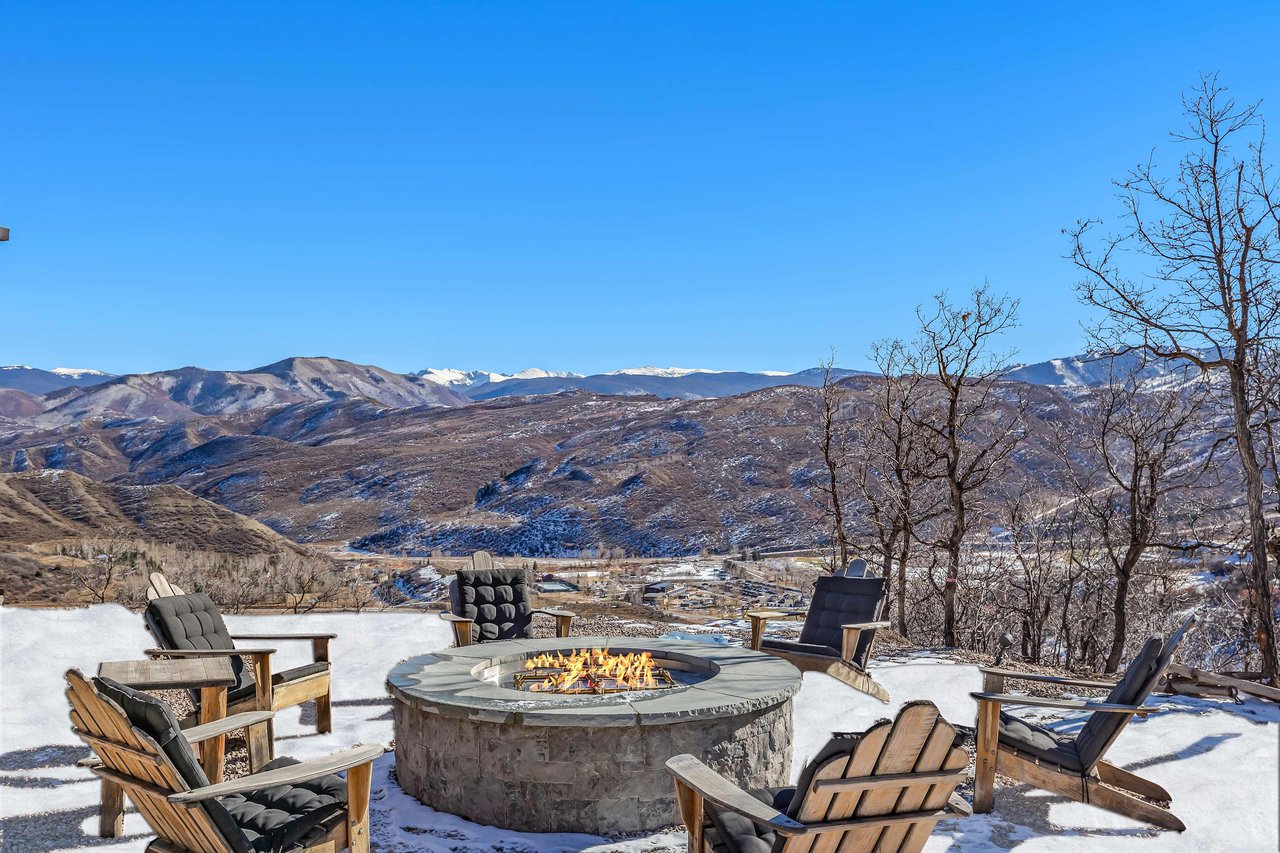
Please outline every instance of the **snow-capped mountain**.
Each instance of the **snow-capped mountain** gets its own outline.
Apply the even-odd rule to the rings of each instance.
[[[0,388],[14,389],[37,395],[44,394],[67,387],[96,385],[114,378],[114,375],[99,370],[74,368],[57,368],[46,370],[25,365],[0,366]]]
[[[466,371],[449,368],[428,368],[412,374],[463,393],[471,388],[490,383],[497,383],[510,380],[560,378],[582,378],[582,374],[564,371],[557,372],[536,368],[528,368],[513,374],[505,374],[491,371],[479,370]]]
[[[642,366],[609,371],[599,375],[614,376],[623,375],[674,378],[684,377],[693,374],[720,374],[736,372],[732,371],[703,368],[695,368]],[[792,375],[785,371],[765,371],[753,371],[753,375],[778,377]]]
[[[115,375],[102,371],[89,368],[77,368],[57,367],[48,372],[71,379],[79,379],[87,377],[101,377],[104,379],[111,378]]]
[[[1031,384],[1067,388],[1088,388],[1104,386],[1114,379],[1118,379],[1137,369],[1144,386],[1153,390],[1164,388],[1176,388],[1196,376],[1199,371],[1188,362],[1171,362],[1149,358],[1144,362],[1142,354],[1135,352],[1114,356],[1104,353],[1094,352],[1063,358],[1052,359],[1042,362],[1015,366],[1004,374],[1004,378]]]

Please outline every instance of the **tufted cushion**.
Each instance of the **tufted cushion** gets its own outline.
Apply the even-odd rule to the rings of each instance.
[[[1154,688],[1163,645],[1160,637],[1152,637],[1145,644],[1126,670],[1124,675],[1104,701],[1108,703],[1127,705],[1140,705]],[[1111,738],[1126,724],[1127,719],[1124,714],[1094,712],[1076,737],[1076,746],[1085,767],[1091,767],[1101,756]]]
[[[810,644],[782,639],[765,637],[761,642],[761,650],[771,650],[832,657],[838,658],[841,650],[828,646]]]
[[[1003,712],[1000,715],[999,741],[1003,743],[1069,770],[1082,771],[1082,765],[1075,743],[1071,737],[1059,734],[1041,726]]]
[[[152,599],[144,612],[144,619],[160,645],[165,649],[186,650],[233,649],[234,645],[216,604],[204,592]],[[253,691],[252,667],[246,667],[242,658],[229,657],[236,681],[229,691],[228,701],[234,701],[234,695],[251,695]]]
[[[147,734],[159,745],[190,790],[207,786],[210,782],[197,761],[191,746],[181,734],[179,725],[168,704],[154,697],[106,678],[94,678],[93,683],[99,694],[120,706],[131,725]],[[216,799],[203,802],[201,806],[214,824],[231,845],[235,853],[251,853],[254,849],[225,808]]]
[[[883,577],[859,578],[827,575],[819,578],[816,583],[812,602],[800,635],[800,643],[840,650],[843,645],[842,624],[871,622],[878,619],[885,594],[886,581]],[[862,631],[853,658],[854,663],[864,668],[875,631]]]
[[[269,851],[273,853],[300,850],[321,840],[328,831],[345,820],[346,800],[346,782],[336,774],[294,785],[285,785],[224,797],[218,801],[248,840],[252,851]],[[281,757],[265,765],[263,771],[298,764],[293,758]]]
[[[527,638],[531,611],[523,569],[490,569],[474,571],[458,571],[451,586],[452,613],[475,621],[472,627],[472,643],[494,640]]]
[[[779,841],[776,833],[758,825],[740,814],[720,808],[715,804],[707,801],[705,805],[707,813],[716,829],[719,837],[713,847],[714,853],[769,853]],[[794,787],[751,792],[752,796],[784,812],[794,796]]]

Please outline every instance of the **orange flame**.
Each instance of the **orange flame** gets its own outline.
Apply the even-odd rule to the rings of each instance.
[[[622,690],[649,689],[660,686],[653,676],[655,665],[650,652],[615,655],[604,649],[583,649],[566,655],[562,653],[545,653],[527,659],[524,664],[524,670],[546,669],[557,670],[540,682],[531,682],[530,689],[537,692],[563,692],[573,690],[584,684],[611,682]]]

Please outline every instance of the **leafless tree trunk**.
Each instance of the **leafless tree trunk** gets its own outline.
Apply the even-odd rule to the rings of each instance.
[[[1209,383],[1198,378],[1185,388],[1155,391],[1143,390],[1144,359],[1113,373],[1108,384],[1081,402],[1077,419],[1059,432],[1055,443],[1063,457],[1083,522],[1095,533],[1114,578],[1111,642],[1104,666],[1105,672],[1115,672],[1122,662],[1128,635],[1128,609],[1131,586],[1141,563],[1152,549],[1183,552],[1197,548],[1189,532],[1201,513],[1195,502],[1196,489],[1216,462],[1215,448],[1206,430]]]
[[[834,354],[819,364],[824,378],[820,390],[821,449],[828,480],[820,489],[824,496],[825,508],[830,517],[833,570],[842,573],[851,561],[850,545],[845,522],[842,494],[844,490],[843,479],[848,460],[845,429],[841,422],[847,396],[833,372]]]
[[[1133,171],[1120,186],[1125,209],[1126,232],[1093,243],[1094,221],[1083,221],[1070,231],[1073,259],[1086,276],[1077,288],[1082,301],[1105,312],[1093,335],[1102,347],[1119,353],[1140,349],[1157,358],[1191,362],[1203,372],[1224,375],[1230,396],[1234,443],[1243,475],[1247,510],[1252,619],[1266,681],[1279,684],[1275,616],[1268,559],[1262,464],[1255,440],[1255,419],[1261,411],[1254,381],[1262,351],[1275,345],[1280,314],[1280,255],[1280,215],[1275,184],[1264,151],[1265,136],[1257,105],[1238,107],[1211,75],[1184,102],[1190,129],[1173,137],[1193,147],[1169,179],[1161,175],[1151,161]],[[1148,262],[1127,276],[1120,268],[1119,254],[1131,247]],[[1237,143],[1246,149],[1235,154]]]
[[[993,349],[999,336],[1016,324],[1018,302],[1006,296],[994,296],[985,284],[973,291],[965,305],[949,304],[945,292],[936,296],[931,311],[917,310],[921,328],[913,348],[914,372],[929,376],[927,403],[912,415],[913,424],[927,436],[927,478],[943,486],[947,514],[943,528],[930,544],[946,553],[946,575],[943,587],[943,643],[952,647],[957,644],[956,599],[961,573],[962,550],[973,519],[982,511],[983,491],[1005,471],[1009,457],[1023,436],[1020,400],[1011,415],[1002,415],[997,377],[1008,366],[1008,356]]]

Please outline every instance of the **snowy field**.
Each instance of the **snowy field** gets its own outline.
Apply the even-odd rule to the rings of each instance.
[[[1185,834],[1160,832],[1109,813],[1018,786],[998,787],[994,814],[941,823],[926,849],[970,851],[1277,851],[1280,712],[1274,705],[1154,697],[1168,712],[1129,725],[1108,757],[1160,783],[1174,795],[1174,810],[1189,827]],[[0,850],[30,853],[88,848],[141,853],[149,836],[144,820],[129,811],[124,838],[107,841],[96,838],[96,779],[73,764],[88,753],[70,732],[62,675],[72,665],[91,675],[99,661],[136,658],[152,644],[139,615],[113,605],[71,610],[0,610]],[[387,669],[406,656],[448,646],[448,625],[414,612],[228,618],[233,631],[334,631],[334,733],[321,736],[301,721],[311,708],[282,711],[277,721],[278,753],[307,760],[361,742],[386,744],[392,736],[389,701],[382,686]],[[981,689],[977,669],[919,655],[906,661],[880,663],[874,670],[896,701],[888,708],[823,675],[807,674],[795,704],[795,773],[832,731],[860,731],[907,699],[931,698],[950,721],[971,725],[976,711],[968,691]],[[391,754],[377,761],[373,783],[373,847],[378,851],[447,853],[575,851],[683,851],[684,836],[678,832],[622,842],[581,835],[527,835],[480,826],[435,812],[404,795],[389,778]],[[308,643],[282,643],[283,667],[306,661]]]

